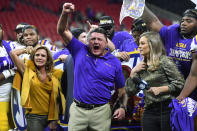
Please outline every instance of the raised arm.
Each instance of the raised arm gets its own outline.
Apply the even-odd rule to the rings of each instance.
[[[146,23],[148,28],[152,31],[159,32],[160,30],[163,26],[163,25],[158,18],[151,10],[146,7],[148,6],[145,6],[144,11],[142,17],[142,18],[145,22]]]
[[[65,46],[69,45],[68,44],[72,39],[72,34],[69,29],[68,24],[68,18],[70,14],[74,11],[74,5],[71,3],[64,3],[61,15],[58,21],[57,28],[58,35],[59,33],[60,35],[64,41]]]
[[[25,70],[25,64],[23,60],[19,58],[19,55],[22,54],[26,53],[26,50],[22,49],[15,49],[17,50],[13,50],[10,52],[10,56],[12,59],[17,68],[17,69],[20,73],[23,77],[23,75]]]

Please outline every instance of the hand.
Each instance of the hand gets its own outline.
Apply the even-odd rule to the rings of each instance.
[[[124,60],[125,61],[129,61],[130,57],[130,56],[127,52],[123,51],[124,52],[118,52],[116,56],[117,57]]]
[[[92,30],[99,27],[97,26],[99,25],[92,25],[89,21],[88,19],[86,22],[87,23],[90,30]]]
[[[54,120],[50,121],[50,123],[48,125],[48,126],[50,129],[51,130],[56,130],[57,126],[57,121],[55,120]]]
[[[61,55],[58,57],[62,62],[65,62],[68,55],[63,55],[65,54]]]
[[[125,118],[125,109],[121,108],[118,109],[114,112],[113,117],[114,119],[121,120]]]
[[[147,68],[147,64],[144,62],[142,61],[136,65],[132,70],[134,73],[137,73],[141,71],[141,70],[145,70]]]
[[[33,52],[33,47],[31,46],[27,46],[26,48],[26,52],[27,54],[31,54],[32,50]]]
[[[155,96],[160,94],[161,92],[159,87],[152,87],[146,92],[150,92],[154,94]]]
[[[176,98],[180,103],[183,99],[184,99],[186,98],[180,95]]]
[[[75,8],[73,4],[71,3],[64,3],[62,13],[65,14],[72,13],[73,12]]]

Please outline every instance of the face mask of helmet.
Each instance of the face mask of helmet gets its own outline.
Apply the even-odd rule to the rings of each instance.
[[[105,27],[100,27],[103,28],[105,30],[111,30],[112,26],[103,26]]]

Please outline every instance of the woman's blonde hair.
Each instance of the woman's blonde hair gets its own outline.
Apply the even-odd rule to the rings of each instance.
[[[54,66],[53,63],[53,58],[50,52],[47,48],[48,47],[42,46],[37,46],[39,47],[35,47],[35,48],[30,55],[30,59],[34,62],[34,60],[35,54],[39,49],[44,49],[47,53],[47,59],[45,67],[47,73],[53,72],[52,71]],[[36,68],[37,68],[35,64],[35,62],[34,64]]]
[[[160,61],[160,57],[163,55],[166,55],[165,49],[163,43],[159,34],[160,33],[154,32],[150,31],[152,32],[146,32],[140,35],[140,39],[142,37],[146,37],[147,41],[149,45],[150,51],[150,60],[151,64],[148,68],[148,70],[153,71],[157,69],[159,65]],[[147,58],[144,58],[144,61],[147,61]]]

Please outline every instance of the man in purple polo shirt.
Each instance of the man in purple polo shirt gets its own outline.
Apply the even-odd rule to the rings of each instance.
[[[183,14],[182,21],[181,19],[180,25],[178,24],[174,24],[170,26],[166,26],[162,24],[160,20],[146,7],[145,8],[144,12],[142,16],[143,19],[146,23],[149,29],[153,31],[159,32],[162,39],[165,45],[167,55],[172,58],[177,66],[184,76],[185,80],[189,74],[192,62],[192,54],[190,50],[192,39],[197,33],[197,11],[196,9],[192,9],[186,10]]]
[[[107,49],[107,38],[105,30],[98,28],[94,29],[90,31],[87,37],[87,45],[85,45],[72,36],[71,32],[69,31],[67,23],[68,15],[74,11],[74,5],[71,3],[64,3],[62,13],[58,22],[57,28],[58,32],[64,40],[65,45],[69,50],[73,58],[74,62],[74,101],[70,108],[70,117],[68,127],[69,131],[87,130],[106,131],[110,131],[111,117],[111,111],[110,106],[108,103],[111,97],[111,92],[114,87],[115,82],[119,92],[119,98],[121,102],[121,107],[115,111],[113,115],[115,119],[119,120],[124,118],[125,114],[125,110],[127,99],[124,86],[125,80],[122,71],[121,64],[118,59],[111,55]]]

